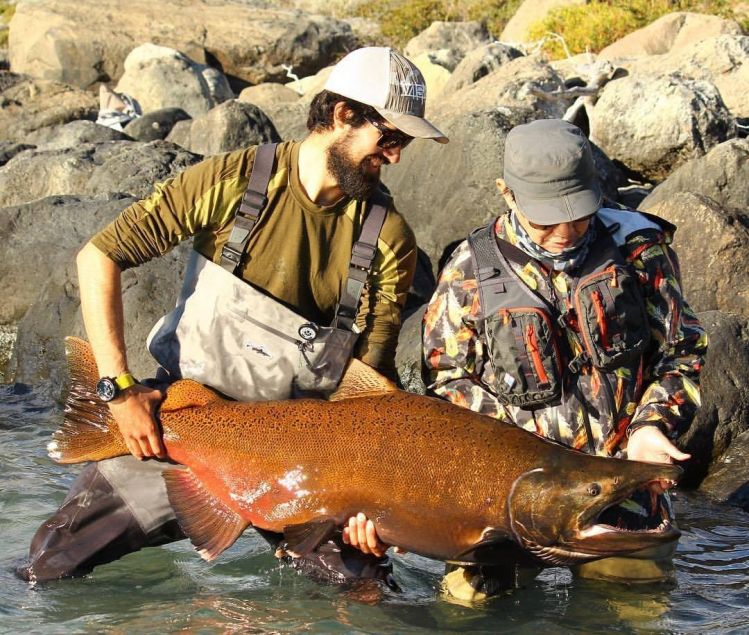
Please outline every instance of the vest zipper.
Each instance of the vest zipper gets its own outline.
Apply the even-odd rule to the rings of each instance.
[[[595,290],[592,295],[593,303],[596,316],[596,320],[601,336],[601,342],[604,349],[609,349],[608,332],[601,291]]]
[[[546,384],[547,386],[550,384],[549,379],[544,367],[538,345],[537,337],[533,325],[528,324],[526,331],[526,335],[531,356],[534,367],[541,384]]]

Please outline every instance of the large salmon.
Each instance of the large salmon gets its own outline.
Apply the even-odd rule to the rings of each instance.
[[[295,557],[309,552],[325,540],[350,516],[361,510],[373,520],[381,540],[422,555],[451,562],[495,564],[514,550],[530,555],[533,561],[548,566],[576,563],[630,552],[677,539],[680,532],[665,518],[658,518],[651,529],[640,531],[622,529],[597,522],[602,513],[651,481],[675,481],[681,473],[680,467],[589,456],[539,438],[516,427],[439,400],[405,392],[356,359],[350,365],[338,391],[328,400],[307,399],[273,402],[239,402],[227,400],[192,380],[179,380],[168,388],[159,416],[168,456],[188,469],[164,469],[169,498],[182,529],[207,561],[229,547],[248,526],[285,533],[286,552]],[[99,460],[129,453],[106,405],[99,401],[93,390],[98,374],[89,345],[80,339],[68,338],[65,343],[72,380],[63,423],[48,446],[50,457],[63,463]]]

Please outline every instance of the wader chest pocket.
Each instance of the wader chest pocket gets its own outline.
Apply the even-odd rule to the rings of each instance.
[[[539,307],[503,309],[484,320],[490,358],[496,377],[496,393],[502,403],[523,407],[540,406],[556,400],[561,396],[562,366],[554,326],[548,314]]]
[[[574,301],[586,351],[595,367],[608,371],[629,363],[638,357],[645,349],[649,340],[649,330],[647,314],[637,281],[629,271],[621,267],[613,266],[585,277],[579,283],[575,292]]]

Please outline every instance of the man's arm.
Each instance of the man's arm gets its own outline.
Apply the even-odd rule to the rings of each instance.
[[[700,404],[699,374],[703,366],[708,344],[707,336],[682,294],[678,261],[669,246],[665,242],[648,245],[643,243],[634,246],[629,259],[634,266],[643,289],[651,333],[651,345],[646,354],[644,372],[645,389],[628,429],[628,459],[669,462],[673,459],[684,460],[690,456],[679,451],[672,442],[688,428]]]
[[[424,381],[428,388],[435,394],[457,405],[500,419],[507,417],[505,411],[497,399],[486,387],[481,380],[484,366],[483,344],[475,327],[479,307],[478,292],[472,266],[468,242],[462,242],[455,251],[441,273],[436,290],[425,312],[423,325]]]
[[[87,334],[93,350],[100,376],[115,377],[128,371],[128,367],[124,340],[123,311],[119,267],[90,241],[78,254],[77,261],[82,313]],[[137,384],[109,403],[109,407],[130,452],[139,459],[154,457],[165,458],[166,452],[154,416],[154,411],[162,396],[159,391]]]

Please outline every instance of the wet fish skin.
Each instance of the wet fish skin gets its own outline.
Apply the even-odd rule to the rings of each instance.
[[[297,556],[311,551],[351,515],[362,510],[373,521],[382,540],[427,557],[453,562],[495,564],[498,558],[525,556],[544,565],[570,564],[627,553],[677,539],[679,532],[668,524],[656,531],[630,532],[596,526],[595,519],[603,510],[654,480],[676,481],[682,470],[673,465],[641,463],[586,455],[542,439],[520,429],[441,400],[406,393],[355,359],[331,400],[305,399],[274,402],[229,402],[195,381],[180,380],[169,387],[159,414],[168,456],[189,469],[165,470],[166,488],[182,528],[205,559],[213,559],[236,540],[248,525],[286,534],[288,553]],[[65,463],[104,459],[129,453],[107,409],[92,392],[98,374],[89,346],[81,340],[69,338],[65,341],[72,381],[64,422],[49,445],[50,457]]]

